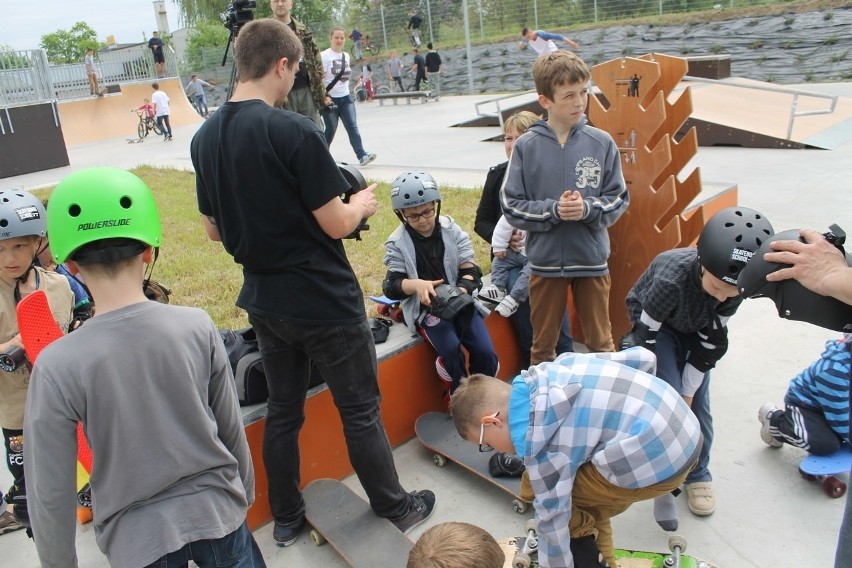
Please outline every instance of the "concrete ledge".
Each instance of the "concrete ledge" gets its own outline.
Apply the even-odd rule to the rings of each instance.
[[[411,100],[416,99],[422,103],[426,102],[427,98],[431,96],[431,91],[409,91],[411,92],[387,93],[376,93],[373,98],[379,100],[380,106],[383,106],[385,100],[392,100],[394,105],[397,105],[398,100],[402,99],[406,100],[407,104],[411,105]]]

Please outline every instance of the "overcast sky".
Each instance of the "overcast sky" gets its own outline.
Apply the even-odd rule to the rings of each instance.
[[[135,43],[151,37],[151,32],[157,28],[153,0],[39,0],[35,2],[26,1],[0,2],[5,5],[3,29],[0,33],[0,45],[8,45],[14,50],[38,49],[42,36],[60,29],[69,30],[77,21],[84,21],[96,31],[98,41],[105,42],[108,35],[114,35],[117,43]],[[173,0],[165,0],[170,32],[181,28]],[[223,7],[228,3],[222,0]]]

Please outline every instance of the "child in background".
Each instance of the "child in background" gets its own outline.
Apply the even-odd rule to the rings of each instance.
[[[363,67],[361,80],[367,93],[368,101],[374,101],[374,95],[372,87],[372,70],[369,64]]]
[[[0,190],[0,225],[3,229],[0,247],[0,352],[9,354],[19,349],[20,361],[13,370],[0,370],[0,419],[7,455],[7,466],[13,478],[13,484],[4,497],[7,506],[0,515],[0,534],[23,528],[28,522],[27,493],[24,466],[24,412],[31,380],[29,367],[24,362],[23,345],[18,330],[16,306],[23,297],[37,290],[44,290],[47,295],[54,318],[63,331],[67,331],[72,317],[73,295],[65,277],[37,266],[37,255],[46,234],[46,213],[41,201],[30,193],[19,190]],[[75,490],[73,486],[65,497],[70,499]]]
[[[431,343],[438,353],[436,368],[447,389],[446,401],[464,376],[476,372],[495,374],[498,368],[498,360],[482,315],[476,308],[479,303],[471,295],[481,287],[481,270],[475,263],[473,247],[467,234],[448,216],[441,216],[441,196],[434,178],[426,172],[410,171],[398,175],[391,185],[392,208],[402,224],[387,238],[384,264],[389,268],[383,284],[383,292],[389,299],[400,300],[405,323],[413,333],[420,333]],[[444,301],[447,305],[461,306],[455,314],[435,312]],[[467,351],[467,359],[461,347]]]
[[[481,290],[479,296],[482,300],[497,303],[495,311],[503,317],[509,317],[517,311],[521,303],[527,301],[529,294],[529,281],[530,269],[524,246],[526,238],[526,232],[512,227],[502,215],[494,229],[491,244],[494,257],[492,261],[491,284]],[[510,271],[517,268],[521,270],[511,289],[507,292],[507,288]],[[512,239],[516,232],[521,239],[519,251],[509,247]]]
[[[409,554],[406,568],[504,568],[505,555],[499,544],[488,532],[477,526],[462,522],[444,522],[430,528],[421,535]]]
[[[463,381],[452,397],[451,414],[461,438],[478,445],[480,450],[516,453],[523,458],[535,496],[534,504],[539,535],[538,559],[542,567],[615,567],[611,519],[636,502],[655,498],[677,488],[698,459],[702,438],[697,420],[677,391],[655,376],[655,358],[647,349],[637,348],[615,353],[564,354],[552,362],[542,363],[522,372],[510,383],[484,375],[473,375]]]
[[[146,119],[155,119],[155,110],[154,105],[150,102],[148,98],[143,98],[143,104],[136,108],[136,110],[142,110]]]
[[[728,346],[727,322],[743,301],[736,286],[739,273],[764,241],[774,234],[771,225],[759,212],[743,207],[735,207],[720,210],[707,222],[698,239],[697,247],[677,248],[657,255],[629,292],[626,301],[632,329],[620,342],[621,349],[639,345],[655,351],[657,359],[657,376],[675,388],[685,399],[698,419],[704,439],[701,455],[695,468],[686,479],[689,510],[697,516],[709,516],[715,511],[716,504],[709,467],[710,453],[714,437],[713,422],[710,407],[710,371],[724,355]],[[654,517],[664,530],[675,531],[678,524],[674,495],[667,495],[655,502]]]
[[[844,442],[849,443],[849,422],[850,360],[852,356],[852,334],[845,334],[841,339],[828,341],[824,351],[818,359],[791,380],[784,400],[786,412],[767,402],[760,409],[758,415],[761,425],[760,436],[770,447],[779,448],[785,443],[802,449],[814,455],[829,455],[837,451]]]

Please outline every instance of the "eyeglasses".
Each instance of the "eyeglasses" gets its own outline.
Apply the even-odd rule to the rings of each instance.
[[[483,442],[484,434],[484,428],[486,424],[483,422],[481,425],[480,435],[479,442],[479,452],[485,453],[493,451],[496,449],[492,446]],[[496,418],[500,413],[499,411],[489,416],[491,418]]]
[[[436,208],[430,208],[418,214],[414,214],[409,216],[403,216],[409,223],[413,223],[418,221],[422,218],[423,219],[429,219],[433,217],[436,212]]]

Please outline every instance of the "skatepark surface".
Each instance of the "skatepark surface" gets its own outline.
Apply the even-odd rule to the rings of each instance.
[[[789,446],[772,450],[760,440],[757,410],[766,400],[781,406],[788,381],[820,354],[825,341],[839,334],[804,323],[781,320],[769,299],[747,300],[730,323],[730,349],[713,372],[711,395],[716,434],[710,463],[718,508],[712,516],[699,518],[688,511],[685,494],[677,499],[680,521],[678,532],[688,540],[688,553],[722,568],[832,566],[845,499],[830,499],[817,484],[803,480],[796,469],[804,452]],[[702,147],[683,172],[684,176],[699,166],[705,188],[698,200],[711,196],[714,186],[738,184],[740,204],[759,210],[770,219],[776,231],[804,227],[823,231],[833,222],[852,232],[852,141],[830,150],[787,150]],[[431,172],[440,183],[473,188],[470,199],[476,202],[488,168],[504,160],[503,144],[480,141],[499,134],[498,127],[454,128],[450,126],[474,116],[474,104],[488,96],[454,96],[421,105],[358,104],[358,121],[366,149],[377,154],[377,160],[361,170],[368,180],[391,181],[399,172],[415,168]],[[408,490],[431,488],[437,495],[435,515],[407,535],[414,540],[431,525],[451,519],[481,525],[498,539],[520,534],[529,515],[516,514],[507,495],[451,463],[442,469],[433,465],[432,456],[415,437],[394,451],[402,485]],[[143,144],[127,144],[124,138],[70,147],[71,166],[2,180],[0,187],[29,189],[55,184],[71,171],[88,166],[109,165],[128,168],[144,164],[190,169],[189,142],[198,125],[175,127],[173,143],[150,137]],[[280,549],[273,543],[271,522],[254,532],[268,566],[342,567],[346,565],[330,546],[314,547],[305,530],[293,546]],[[638,503],[613,521],[616,547],[636,550],[665,551],[668,535],[653,520],[651,502]],[[1,536],[4,567],[35,568],[39,564],[32,544],[21,531]],[[98,568],[109,566],[95,545],[91,524],[77,528],[79,566]],[[356,162],[342,126],[331,148],[338,161]],[[852,97],[852,83],[825,85],[808,84],[805,88]],[[363,496],[358,480],[351,476],[343,481]],[[10,483],[7,468],[0,468],[0,488]],[[388,559],[388,564],[404,565],[403,559]]]

